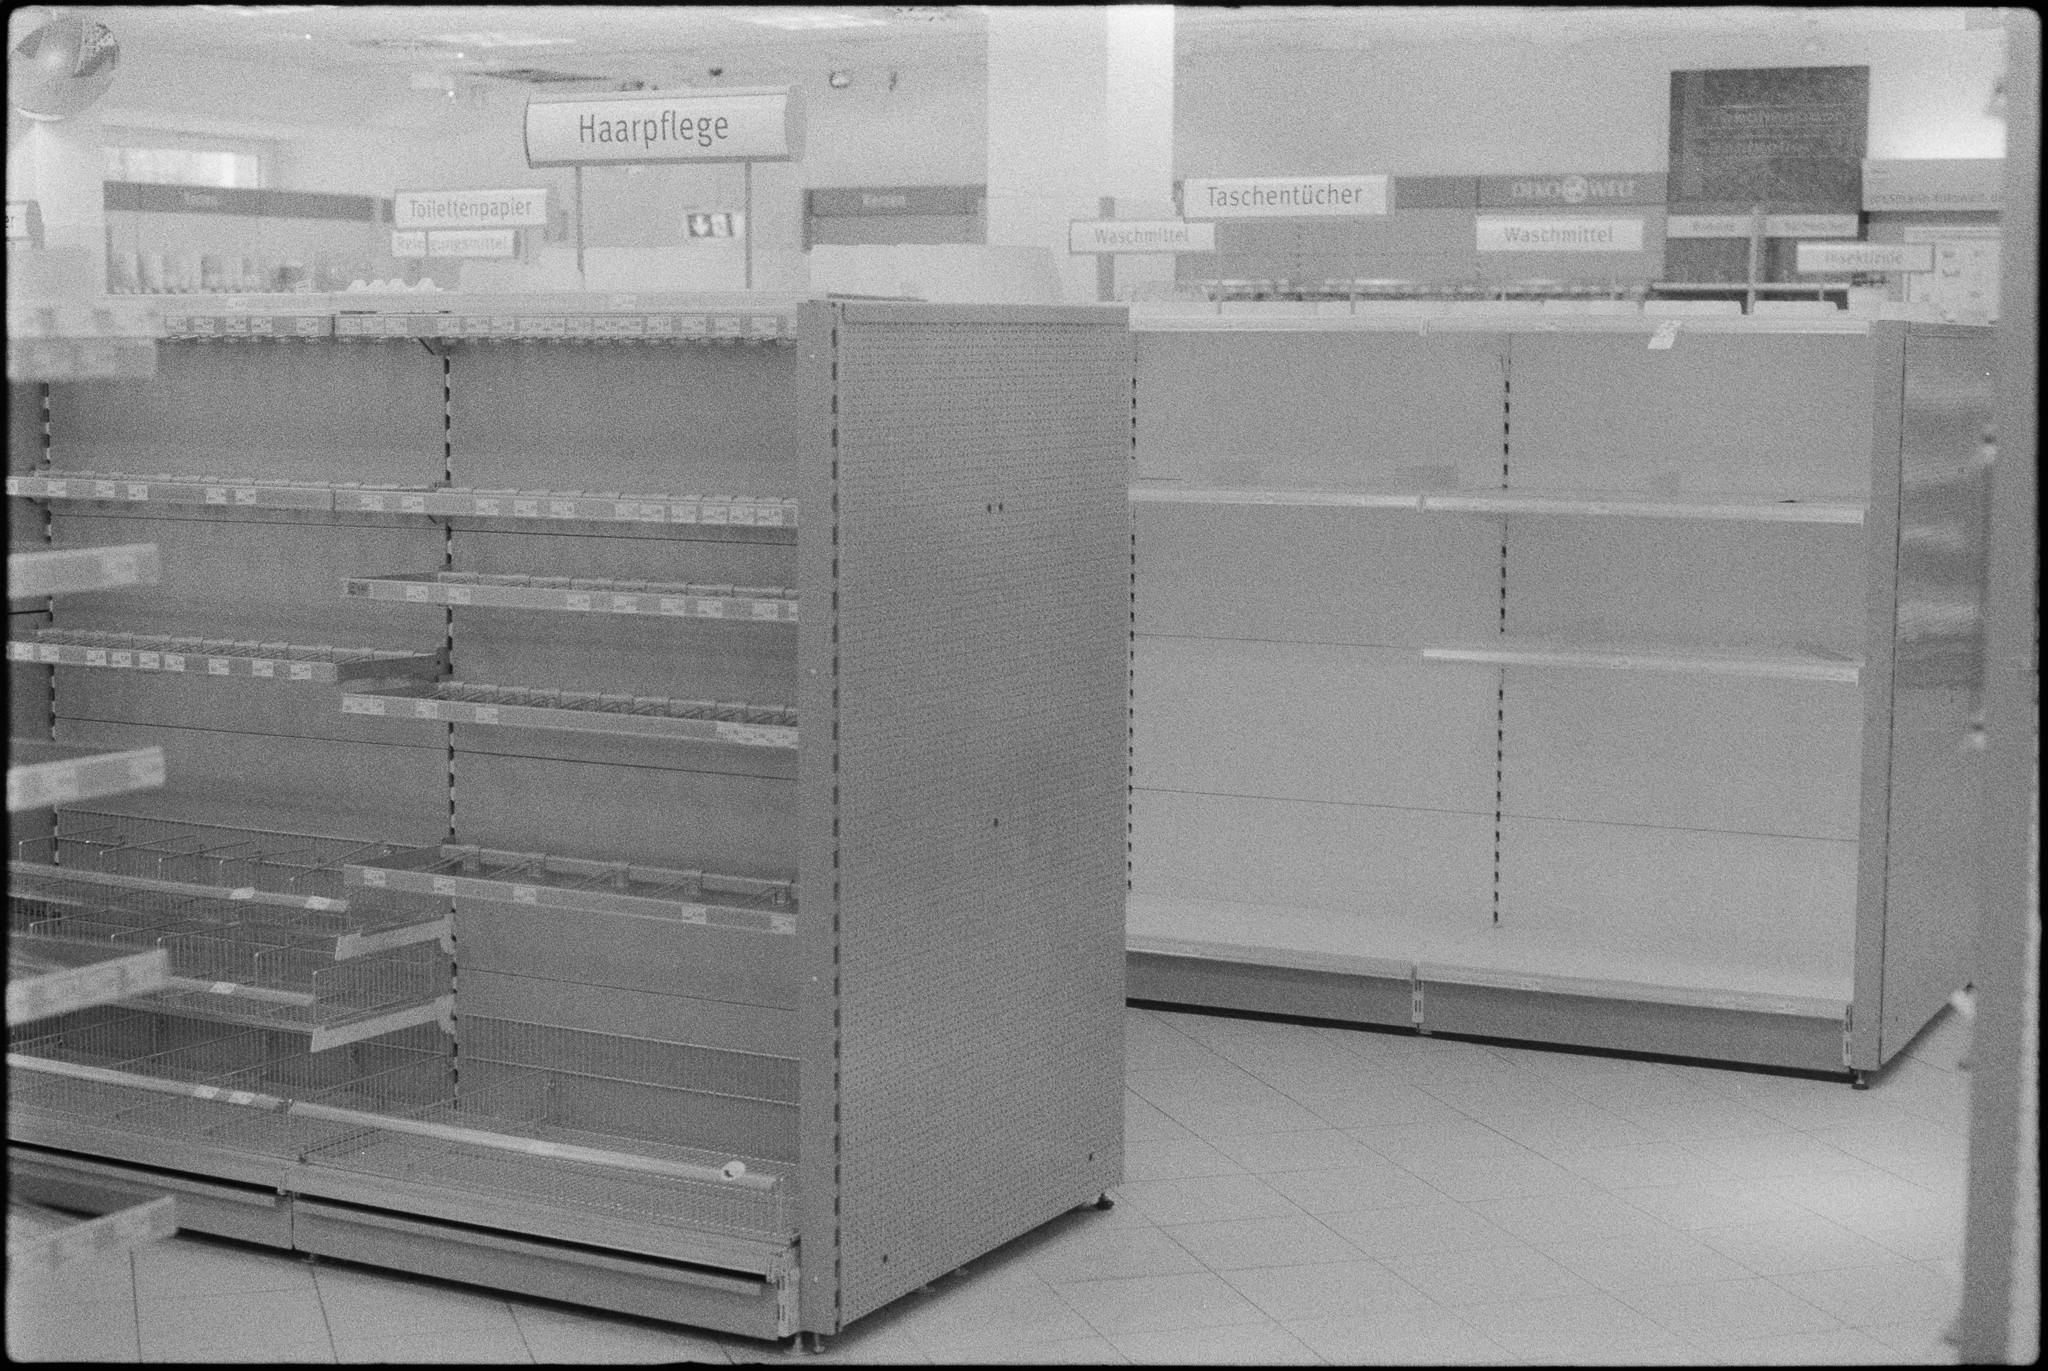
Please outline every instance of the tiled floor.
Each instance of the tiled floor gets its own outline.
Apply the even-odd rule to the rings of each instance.
[[[1939,1335],[1955,1310],[1964,1200],[1967,1030],[1951,1015],[1935,1023],[1868,1093],[1835,1083],[1237,1019],[1133,1010],[1128,1013],[1127,1173],[1115,1210],[1074,1212],[859,1323],[810,1362],[1814,1364],[1954,1361]],[[184,1235],[71,1280],[59,1295],[9,1290],[9,1350],[18,1358],[179,1361],[736,1362],[785,1360],[778,1347]]]

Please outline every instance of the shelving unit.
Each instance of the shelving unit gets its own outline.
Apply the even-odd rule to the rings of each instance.
[[[105,748],[161,738],[173,784],[112,814],[72,806],[15,857],[16,904],[40,930],[166,949],[170,986],[17,1034],[9,1052],[16,1187],[103,1202],[172,1191],[192,1228],[764,1337],[831,1332],[1111,1186],[1121,1175],[1122,823],[1127,801],[1130,343],[1122,311],[803,302],[758,294],[727,297],[300,297],[172,318],[153,381],[51,397],[47,447],[25,436],[9,475],[15,507],[46,511],[56,545],[153,539],[177,593],[122,590],[11,634],[10,664],[51,703],[60,742]]]
[[[1222,315],[1177,307],[1138,309],[1137,619],[1131,932],[1133,996],[1866,1075],[1894,1055],[1959,984],[1969,877],[1959,866],[1974,802],[1963,747],[1972,706],[1982,423],[1988,418],[1989,331],[1840,317],[1547,317],[1537,310],[1246,305]]]

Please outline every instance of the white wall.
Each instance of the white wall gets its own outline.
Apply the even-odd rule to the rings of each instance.
[[[1864,64],[1872,68],[1868,156],[1875,158],[2002,157],[2004,124],[1984,110],[2002,63],[2002,31],[1955,30],[1875,35],[1819,35],[1810,53],[1801,39],[1707,36],[1541,43],[1500,39],[1449,44],[1387,43],[1361,51],[1281,50],[1183,53],[1177,83],[1176,173],[1185,177],[1383,172],[1412,175],[1470,175],[1552,171],[1662,171],[1668,168],[1669,72],[1682,69]]]

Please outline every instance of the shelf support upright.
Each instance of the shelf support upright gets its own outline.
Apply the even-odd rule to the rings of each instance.
[[[575,241],[576,267],[579,280],[579,289],[587,288],[585,279],[584,246],[585,239],[584,228],[583,167],[579,164],[573,167],[573,191],[575,206]]]

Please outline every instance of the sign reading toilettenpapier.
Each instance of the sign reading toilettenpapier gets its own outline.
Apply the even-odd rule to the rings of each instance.
[[[1173,252],[1206,252],[1215,250],[1215,224],[1206,222],[1189,223],[1175,220],[1156,221],[1070,221],[1070,254]]]
[[[1218,179],[1186,179],[1182,187],[1182,214],[1189,220],[1263,217],[1349,217],[1383,215],[1389,213],[1389,177],[1385,175],[1358,176]]]
[[[525,142],[530,168],[577,165],[790,161],[800,156],[800,112],[792,91],[785,87],[530,96],[525,115]]]
[[[456,229],[487,229],[543,227],[548,223],[546,189],[515,189],[511,190],[468,190],[398,191],[393,198],[393,225],[396,230]]]
[[[1643,249],[1643,220],[1639,218],[1616,219],[1581,217],[1480,217],[1476,221],[1476,245],[1478,252],[1637,252]]]

